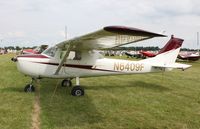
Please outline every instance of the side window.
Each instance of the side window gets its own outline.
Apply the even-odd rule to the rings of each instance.
[[[81,52],[74,51],[70,51],[70,52],[67,58],[69,60],[81,60]],[[62,51],[60,55],[60,59],[62,59],[64,56],[66,51]]]
[[[75,56],[75,52],[74,51],[70,51],[69,55],[67,59],[73,60]]]
[[[62,59],[64,57],[65,51],[61,51],[60,55],[60,59]]]
[[[45,54],[49,56],[54,57],[55,56],[56,48],[54,47],[52,47],[48,49],[43,52]]]
[[[76,51],[75,54],[75,58],[74,56],[73,60],[81,60],[81,52]]]

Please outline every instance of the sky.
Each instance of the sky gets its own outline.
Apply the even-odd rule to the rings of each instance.
[[[138,46],[157,46],[162,47],[169,39],[172,34],[176,37],[183,38],[184,40],[183,47],[190,48],[200,48],[197,44],[197,32],[200,32],[200,0],[123,0],[0,0],[0,47],[9,46],[35,46],[43,44],[54,45],[64,40],[65,40],[65,26],[67,26],[67,37],[68,39],[101,29],[105,26],[114,25],[119,25],[133,27],[159,33],[163,33],[169,36],[166,38],[155,38],[152,40],[145,41],[144,43],[137,43]]]

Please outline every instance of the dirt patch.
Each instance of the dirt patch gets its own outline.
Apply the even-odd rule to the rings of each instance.
[[[37,80],[35,86],[35,95],[34,106],[32,116],[32,125],[31,129],[40,129],[40,93],[39,88],[40,90],[40,85],[39,80]]]

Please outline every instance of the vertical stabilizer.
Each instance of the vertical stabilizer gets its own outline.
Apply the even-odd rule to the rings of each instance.
[[[176,60],[180,50],[180,46],[181,47],[184,40],[183,39],[175,38],[172,35],[172,37],[168,43],[166,44],[161,53],[162,54],[159,54],[156,56],[152,58],[147,58],[149,59],[142,60],[142,62],[150,63],[151,64],[165,66],[165,65],[174,64]]]
[[[159,54],[166,52],[171,50],[176,49],[180,47],[181,47],[182,44],[184,40],[183,39],[175,38],[172,34],[171,38],[167,43],[158,53]]]

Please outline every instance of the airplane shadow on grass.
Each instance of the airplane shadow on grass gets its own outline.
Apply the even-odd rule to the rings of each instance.
[[[127,83],[123,85],[124,84],[119,85],[115,85],[111,86],[110,85],[106,86],[97,86],[99,85],[91,86],[86,86],[85,89],[92,90],[108,89],[112,89],[117,88],[117,89],[132,88],[142,88],[150,90],[162,92],[167,91],[171,90],[170,89],[162,85],[163,84],[148,83],[141,81],[130,81],[130,83],[129,81],[127,85]]]
[[[25,93],[23,87],[4,87],[6,88],[2,88],[0,91],[3,92],[20,92]]]
[[[92,102],[91,98],[87,96],[87,94],[86,93],[84,97],[74,97],[70,95],[70,88],[64,88],[58,87],[56,93],[53,98],[50,97],[52,97],[55,86],[49,86],[44,83],[46,82],[42,83],[41,82],[40,95],[40,99],[41,109],[42,115],[41,113],[42,123],[42,128],[73,128],[80,127],[78,128],[84,127],[84,125],[88,126],[91,124],[95,124],[101,122],[102,122],[103,118],[102,116],[96,108],[96,107]]]
[[[42,120],[42,128],[79,128],[84,127],[84,125],[87,127],[91,125],[98,125],[98,123],[103,123],[104,119],[103,114],[100,113],[93,102],[92,98],[87,95],[87,90],[101,90],[110,89],[121,88],[119,89],[128,88],[143,88],[148,90],[152,90],[158,92],[162,92],[169,91],[170,89],[166,87],[162,86],[162,84],[147,83],[142,81],[133,81],[127,82],[123,86],[123,84],[111,86],[100,86],[97,84],[93,86],[82,86],[86,89],[85,90],[86,93],[84,97],[74,97],[70,95],[70,88],[64,88],[58,87],[55,95],[51,101],[51,99],[55,86],[55,82],[47,82],[43,81],[44,82],[41,82],[40,94],[40,98],[41,110],[42,114],[40,115]],[[51,83],[51,87],[49,84]]]

